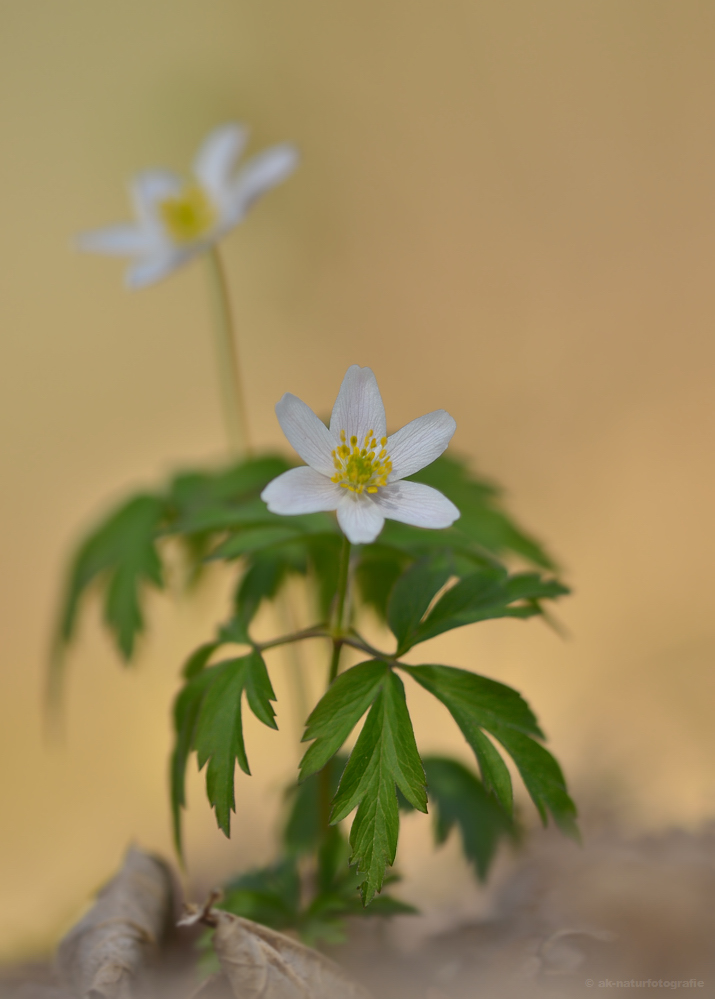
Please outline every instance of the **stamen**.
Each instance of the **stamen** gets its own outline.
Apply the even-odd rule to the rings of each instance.
[[[206,193],[198,184],[191,184],[184,187],[178,195],[164,199],[158,205],[159,214],[169,234],[176,243],[194,242],[213,228],[217,217],[216,209]]]
[[[339,437],[342,442],[332,453],[336,474],[332,477],[331,481],[355,493],[360,494],[365,491],[374,495],[382,487],[386,486],[392,469],[392,463],[384,447],[376,457],[375,450],[377,443],[372,430],[365,436],[363,448],[358,447],[358,440],[355,434],[349,438],[350,446],[346,443],[348,439],[345,431],[341,429]],[[385,443],[388,438],[381,438]]]

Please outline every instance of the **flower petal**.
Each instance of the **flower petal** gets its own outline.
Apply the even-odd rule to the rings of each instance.
[[[425,484],[407,481],[398,481],[380,489],[373,499],[385,518],[420,527],[438,529],[447,527],[460,517],[460,511],[450,500],[437,490]]]
[[[246,145],[249,131],[241,124],[231,123],[219,127],[211,132],[203,142],[194,161],[194,173],[199,181],[218,203],[222,203],[234,165]]]
[[[80,234],[76,241],[78,248],[85,251],[121,256],[140,256],[150,254],[162,245],[155,232],[148,228],[131,224],[119,224]]]
[[[348,440],[353,434],[357,437],[359,446],[362,447],[366,435],[371,431],[378,440],[386,435],[385,409],[373,371],[368,367],[362,368],[358,365],[351,365],[347,371],[342,383],[331,415],[330,428],[333,437],[337,440],[341,430],[345,430]]]
[[[267,485],[261,494],[261,498],[266,502],[270,511],[277,514],[292,515],[335,510],[340,502],[342,490],[328,479],[310,467],[302,466],[283,473]]]
[[[390,482],[410,475],[434,461],[447,447],[456,429],[456,421],[444,410],[437,410],[414,420],[388,438],[387,449],[393,467]]]
[[[232,183],[225,199],[225,207],[226,217],[221,221],[225,225],[232,226],[241,220],[254,201],[269,189],[285,180],[294,170],[298,162],[298,151],[290,144],[283,144],[269,149],[249,160]]]
[[[138,289],[157,282],[187,262],[194,256],[195,252],[167,249],[154,255],[139,259],[130,267],[125,276],[125,284],[132,289]]]
[[[161,226],[156,209],[158,203],[170,197],[175,197],[181,192],[182,183],[179,177],[170,171],[154,169],[141,172],[133,178],[130,187],[133,204],[137,216],[141,222],[154,226]]]
[[[302,459],[309,465],[324,476],[333,477],[335,470],[331,454],[336,445],[329,431],[312,410],[301,399],[287,392],[277,404],[275,408],[280,425],[287,439]]]
[[[372,498],[364,493],[358,494],[342,489],[343,495],[337,508],[337,517],[340,528],[352,544],[365,544],[373,542],[382,529],[385,517]]]

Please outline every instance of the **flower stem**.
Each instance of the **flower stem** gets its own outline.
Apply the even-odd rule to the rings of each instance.
[[[347,637],[344,633],[345,615],[348,587],[351,543],[344,535],[340,559],[336,605],[332,636],[333,647],[328,680],[328,688],[337,676],[341,651]],[[330,765],[328,763],[319,773],[319,803],[320,821],[324,836],[327,837],[330,825],[331,790],[330,783]]]
[[[236,458],[251,457],[252,451],[250,440],[248,418],[243,391],[238,347],[224,266],[217,246],[213,246],[206,253],[207,268],[213,304],[214,322],[218,365],[225,424],[231,451]],[[291,681],[294,689],[298,721],[296,722],[299,738],[307,712],[307,696],[302,677],[302,663],[295,647],[291,644],[287,650]],[[278,613],[287,629],[294,630],[293,614],[289,596],[284,596],[278,602]]]
[[[330,667],[328,685],[332,684],[338,673],[340,655],[344,641],[343,629],[347,592],[351,544],[346,536],[344,536],[340,559],[336,608],[333,635],[333,650]]]
[[[214,246],[205,253],[213,306],[218,364],[226,429],[231,450],[236,457],[251,456],[251,449],[246,408],[242,388],[241,371],[227,284],[223,265],[218,249]]]

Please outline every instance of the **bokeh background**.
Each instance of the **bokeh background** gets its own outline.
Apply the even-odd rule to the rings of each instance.
[[[91,608],[71,659],[64,742],[43,739],[41,696],[61,570],[75,538],[111,501],[184,465],[219,462],[225,448],[202,267],[196,263],[146,292],[125,292],[120,262],[73,253],[72,234],[129,216],[124,182],[139,168],[158,164],[185,170],[203,135],[227,119],[251,123],[254,149],[289,138],[303,153],[299,173],[260,203],[224,246],[244,358],[253,430],[259,445],[283,447],[272,405],[287,389],[327,412],[349,363],[370,364],[378,376],[393,428],[432,408],[447,407],[459,424],[453,445],[508,489],[509,508],[559,557],[576,594],[558,609],[571,637],[564,641],[540,623],[493,622],[441,639],[425,656],[477,669],[521,688],[535,707],[579,800],[603,804],[631,829],[696,828],[715,813],[713,562],[715,294],[715,6],[702,0],[501,0],[361,0],[140,0],[26,0],[0,8],[0,317],[2,453],[0,617],[0,958],[47,949],[117,862],[129,840],[170,853],[166,781],[170,707],[180,661],[223,612],[227,582],[216,574],[193,602],[178,593],[153,599],[150,630],[134,668],[121,670]],[[239,812],[230,843],[217,831],[197,776],[190,784],[188,856],[193,877],[208,879],[271,857],[281,787],[297,759],[290,709],[279,702],[281,735],[247,724],[254,777],[237,777]],[[429,821],[416,816],[406,822],[400,858],[407,897],[457,905],[465,881],[454,844],[430,861]],[[409,691],[421,747],[465,752],[447,718]],[[304,664],[317,685],[327,666],[317,650]],[[277,654],[271,663],[280,695],[285,689],[285,665]]]

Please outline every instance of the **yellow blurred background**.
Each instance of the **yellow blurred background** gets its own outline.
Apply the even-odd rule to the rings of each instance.
[[[371,364],[378,376],[392,428],[441,406],[458,420],[454,446],[507,488],[510,507],[560,558],[576,594],[558,608],[571,637],[564,641],[539,623],[486,623],[434,642],[419,658],[471,667],[519,687],[536,709],[578,800],[609,802],[632,828],[695,827],[715,812],[713,563],[715,294],[715,6],[702,0],[364,1],[229,0],[26,0],[0,9],[2,156],[0,160],[0,386],[3,449],[0,706],[0,958],[46,949],[115,865],[129,839],[170,855],[166,778],[171,701],[181,660],[224,612],[227,582],[212,576],[195,603],[179,595],[152,599],[151,627],[135,667],[122,671],[91,608],[71,659],[64,744],[43,741],[40,706],[47,651],[63,562],[81,531],[115,499],[184,465],[219,462],[224,445],[202,265],[195,263],[146,292],[124,291],[121,262],[73,253],[72,234],[130,216],[124,183],[137,169],[158,164],[184,170],[205,133],[229,119],[252,125],[252,151],[288,139],[300,146],[303,164],[292,179],[266,197],[224,245],[247,378],[252,425],[258,445],[284,447],[272,405],[288,389],[326,412],[349,363]],[[217,831],[198,776],[191,780],[187,854],[193,877],[206,880],[271,857],[280,789],[296,761],[293,721],[285,699],[279,702],[280,735],[247,722],[253,777],[237,776],[238,814],[230,843]],[[405,894],[458,898],[457,850],[435,857],[432,878],[418,871],[429,855],[428,821],[415,815],[404,826]],[[410,689],[420,747],[467,754],[449,721]],[[327,668],[322,650],[304,650],[315,691]],[[285,665],[277,653],[271,663],[279,696],[286,690]]]

